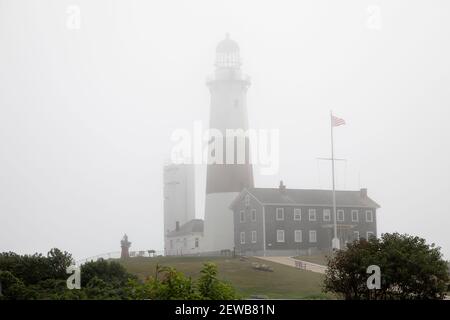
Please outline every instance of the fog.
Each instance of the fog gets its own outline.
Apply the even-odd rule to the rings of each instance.
[[[441,246],[446,258],[450,258],[450,211],[445,201],[450,197],[450,159],[448,122],[450,118],[450,3],[446,1],[379,1],[316,1],[124,1],[50,1],[0,0],[0,250],[22,253],[46,252],[54,246],[69,251],[78,259],[120,249],[120,239],[127,233],[134,249],[163,249],[163,192],[162,169],[172,150],[171,134],[178,129],[191,130],[197,120],[208,126],[209,92],[204,79],[213,72],[216,44],[228,34],[240,44],[244,72],[251,76],[252,83],[247,93],[250,128],[280,129],[279,171],[274,175],[261,175],[255,167],[255,186],[276,187],[281,179],[290,188],[331,188],[330,163],[316,158],[330,156],[329,110],[346,120],[346,125],[335,129],[335,156],[347,160],[336,163],[337,188],[345,191],[368,187],[368,195],[382,206],[377,212],[378,234],[396,231],[420,236]],[[204,205],[205,167],[197,167],[197,216],[202,218]],[[70,25],[74,7],[79,9],[79,25]]]

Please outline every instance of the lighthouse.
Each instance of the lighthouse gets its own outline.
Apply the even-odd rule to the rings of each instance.
[[[234,243],[233,213],[229,206],[243,188],[252,188],[254,184],[252,166],[250,162],[249,139],[245,136],[245,161],[238,161],[238,147],[234,145],[231,151],[227,144],[227,132],[241,130],[245,132],[248,128],[248,115],[246,101],[246,96],[250,83],[250,78],[242,72],[239,45],[227,35],[225,39],[218,44],[216,50],[215,70],[206,82],[210,92],[210,110],[209,125],[210,129],[221,133],[224,139],[222,144],[214,144],[214,138],[209,140],[209,153],[215,153],[218,145],[223,147],[223,163],[208,163],[207,168],[205,208],[204,251],[217,251],[229,249],[233,249]],[[234,156],[226,157],[232,151]],[[235,158],[230,164],[230,158]]]

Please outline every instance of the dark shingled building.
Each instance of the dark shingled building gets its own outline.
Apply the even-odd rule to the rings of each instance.
[[[244,188],[229,207],[233,210],[235,248],[237,252],[247,255],[264,255],[268,256],[283,255],[303,255],[330,251],[333,234],[333,211],[332,190],[287,189],[281,182],[279,188]],[[376,210],[381,207],[367,195],[367,188],[356,191],[336,191],[336,206],[337,232],[343,249],[345,244],[361,237],[377,236],[376,219]]]

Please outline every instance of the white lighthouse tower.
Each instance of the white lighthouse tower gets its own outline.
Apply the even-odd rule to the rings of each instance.
[[[246,137],[245,153],[246,151],[245,163],[238,162],[235,148],[235,163],[229,163],[226,158],[226,140],[222,142],[224,160],[222,164],[210,163],[207,167],[207,174],[205,208],[204,246],[203,251],[216,251],[233,248],[234,242],[233,214],[229,207],[231,203],[244,187],[253,187],[253,173],[249,158],[249,141]],[[248,119],[246,103],[246,95],[250,82],[249,77],[241,72],[241,62],[238,44],[229,38],[228,33],[226,38],[219,43],[216,49],[215,73],[206,81],[211,94],[210,107],[210,129],[215,129],[220,131],[225,138],[227,129],[247,131],[248,127]],[[211,150],[211,139],[210,142],[210,152],[216,152]]]

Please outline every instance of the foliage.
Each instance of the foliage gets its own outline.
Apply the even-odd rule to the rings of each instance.
[[[210,263],[205,263],[201,272],[201,277],[196,281],[171,267],[163,267],[156,265],[155,277],[149,277],[145,283],[141,285],[134,281],[134,295],[132,295],[134,299],[172,300],[202,300],[237,299],[238,297],[232,286],[225,282],[218,279],[217,276],[218,273],[216,264]]]
[[[374,237],[368,240],[362,239],[349,244],[345,250],[340,250],[335,253],[334,257],[329,260],[323,289],[327,292],[333,292],[347,299],[444,299],[449,277],[446,262],[442,259],[440,248],[433,245],[427,245],[423,238],[395,233],[382,235],[381,240]],[[367,285],[367,280],[370,275],[366,273],[367,267],[371,265],[378,265],[381,270],[381,288],[376,290],[368,290]]]
[[[66,273],[66,268],[73,263],[72,255],[57,249],[51,249],[45,257],[41,254],[25,255],[20,255],[11,252],[5,253],[0,253],[0,281],[2,288],[2,295],[0,299],[22,300],[37,299],[126,299],[126,287],[131,279],[137,279],[134,275],[129,274],[118,262],[109,262],[102,260],[87,263],[81,267],[81,290],[68,290],[67,285],[67,279],[70,275]]]
[[[63,299],[100,299],[104,300],[133,299],[237,299],[236,293],[230,285],[217,278],[217,266],[211,263],[205,264],[202,270],[200,279],[196,282],[175,269],[170,267],[161,267],[157,264],[155,275],[142,282],[136,276],[129,273],[120,263],[113,261],[98,260],[94,262],[88,262],[81,266],[81,290],[68,290],[67,285],[67,279],[70,275],[66,273],[66,268],[73,263],[72,255],[53,248],[46,256],[39,254],[21,256],[11,252],[0,254],[0,281],[2,289],[0,299],[17,300],[42,299],[58,300]]]
[[[201,272],[202,275],[198,281],[198,287],[199,293],[202,299],[219,300],[225,300],[236,299],[236,293],[233,287],[227,283],[220,281],[217,277],[218,271],[216,265],[212,263],[205,263],[203,268]]]

